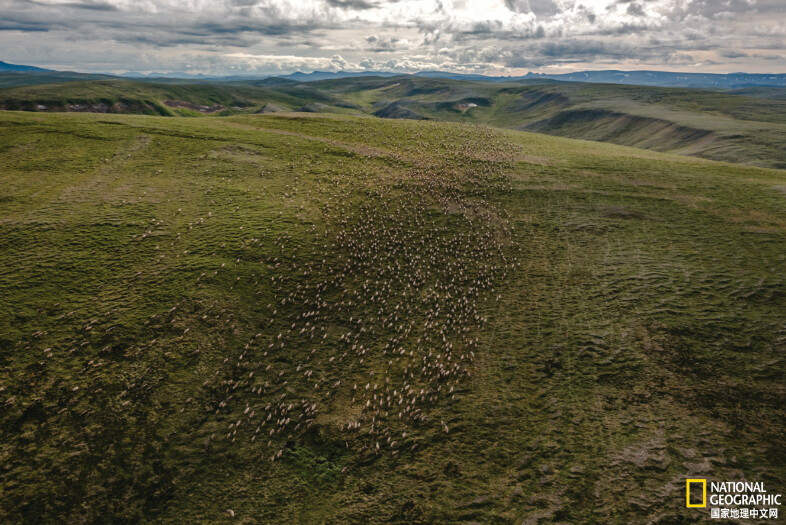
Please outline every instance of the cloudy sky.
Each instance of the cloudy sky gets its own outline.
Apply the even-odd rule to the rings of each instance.
[[[296,71],[377,70],[408,72],[437,69],[469,73],[522,74],[528,71],[559,72],[587,69],[648,69],[713,72],[786,72],[786,0],[169,0],[0,0],[0,61],[90,72],[186,72],[212,74],[276,74]]]

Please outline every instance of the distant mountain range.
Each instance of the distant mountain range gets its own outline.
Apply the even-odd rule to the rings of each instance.
[[[477,74],[464,74],[441,71],[425,71],[414,73],[413,76],[436,78],[443,78],[478,81],[505,82],[514,82],[524,80],[551,80],[575,82],[608,83],[668,87],[689,87],[731,89],[756,86],[766,86],[781,87],[786,86],[786,74],[757,74],[741,73],[719,74],[651,71],[630,71],[604,70],[602,71],[584,71],[562,74],[551,74],[531,73],[521,76],[489,76]],[[197,80],[226,81],[241,81],[265,78],[278,78],[301,82],[362,77],[389,77],[403,75],[399,73],[384,71],[373,71],[355,72],[341,71],[335,72],[316,71],[309,73],[297,72],[276,77],[265,77],[250,75],[240,75],[220,77],[179,73],[154,74],[127,73],[121,76],[132,78],[173,78]]]
[[[772,74],[731,73],[725,74],[670,72],[641,70],[636,71],[603,70],[601,71],[583,71],[561,74],[528,73],[522,76],[489,76],[477,74],[464,74],[441,71],[423,71],[412,74],[414,76],[434,78],[444,78],[476,81],[509,82],[540,80],[551,80],[573,82],[607,83],[667,87],[683,87],[733,89],[761,86],[774,87],[786,87],[786,73]],[[263,75],[247,75],[215,76],[177,72],[144,74],[136,72],[130,72],[115,76],[129,78],[150,80],[157,79],[179,79],[184,80],[230,82],[277,78],[299,82],[303,82],[360,77],[384,77],[401,76],[401,73],[382,71],[367,71],[359,72],[341,71],[335,72],[316,71],[309,73],[297,72],[290,74],[277,76]],[[50,70],[32,66],[11,64],[0,61],[0,72],[54,72]]]
[[[609,83],[667,87],[687,87],[731,89],[754,86],[786,86],[786,74],[755,74],[743,73],[717,74],[650,71],[628,71],[606,70],[604,71],[585,71],[572,73],[551,75],[531,73],[522,78],[538,78],[577,82]]]
[[[473,74],[462,74],[440,71],[425,71],[414,73],[414,76],[481,81],[506,82],[537,79],[573,82],[608,83],[668,87],[693,87],[730,89],[755,86],[786,86],[786,74],[756,74],[742,73],[720,74],[649,71],[627,71],[605,70],[603,71],[585,71],[563,74],[549,74],[529,73],[523,76],[489,76]],[[322,72],[317,71],[310,73],[298,72],[280,77],[303,82],[350,77],[371,76],[395,76],[399,74],[388,72]]]
[[[172,78],[170,79],[200,80],[212,80],[235,79],[240,79],[240,76],[212,76],[201,74],[192,74],[179,72],[155,73],[126,72],[115,76],[126,78],[141,79]],[[267,76],[258,76],[243,76],[242,79],[245,80],[267,78]]]
[[[562,74],[551,74],[531,73],[521,76],[489,76],[477,74],[463,74],[440,71],[425,71],[414,73],[413,76],[436,78],[443,78],[478,81],[503,82],[513,82],[525,80],[553,80],[571,82],[607,83],[667,87],[688,87],[730,89],[758,86],[786,87],[786,74],[759,74],[741,73],[719,74],[651,71],[630,71],[604,70],[602,71],[584,71]],[[297,72],[276,77],[265,77],[250,75],[239,75],[219,77],[181,73],[151,74],[127,73],[121,76],[132,78],[163,78],[220,81],[241,81],[265,78],[277,78],[301,82],[361,77],[385,77],[400,76],[401,73],[382,71],[349,72],[345,71],[331,72],[316,71],[309,73]]]
[[[0,61],[0,72],[23,72],[42,71],[40,72],[49,71],[54,71],[33,66],[22,65],[12,64]]]

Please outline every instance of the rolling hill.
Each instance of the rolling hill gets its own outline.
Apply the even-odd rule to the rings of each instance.
[[[38,111],[82,111],[192,116],[289,111],[367,115],[385,118],[466,122],[644,148],[766,167],[786,168],[786,100],[779,96],[779,88],[750,88],[735,94],[710,90],[564,82],[537,79],[514,82],[484,82],[410,76],[348,78],[303,82],[279,78],[235,82],[137,81],[113,79],[11,87],[0,90],[0,109]]]
[[[0,521],[91,523],[692,523],[703,519],[706,509],[685,509],[685,478],[752,479],[778,488],[784,484],[784,341],[786,221],[784,172],[560,137],[456,123],[298,113],[197,118],[86,113],[0,112],[0,442]],[[259,102],[244,88],[217,94],[202,87],[212,103]],[[369,101],[401,88],[380,86]],[[523,103],[515,92],[508,104]]]
[[[770,98],[751,97],[708,90],[607,85],[580,83],[496,83],[460,81],[449,79],[416,79],[403,77],[392,79],[347,79],[312,82],[307,86],[344,99],[379,117],[425,119],[479,123],[504,128],[534,131],[557,135],[699,156],[714,159],[773,167],[786,167],[786,101]]]
[[[264,111],[267,104],[289,110],[300,110],[311,104],[321,103],[327,109],[338,111],[343,102],[313,89],[288,89],[286,85],[267,89],[265,81],[260,81],[260,85],[250,84],[243,85],[229,84],[171,82],[167,83],[143,82],[113,79],[105,80],[14,87],[0,90],[0,109],[9,110],[44,111],[66,111],[112,113],[122,113],[193,116],[208,114],[228,115],[241,111]]]
[[[4,71],[0,71],[0,89],[4,88],[36,85],[43,84],[57,84],[65,82],[78,81],[101,80],[108,80],[115,79],[115,77],[108,75],[91,74],[51,71],[38,71],[34,72],[28,71],[22,72]]]

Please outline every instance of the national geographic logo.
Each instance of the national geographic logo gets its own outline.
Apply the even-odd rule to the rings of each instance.
[[[714,519],[778,519],[781,494],[768,493],[763,482],[748,482],[742,481],[722,482],[710,481],[709,486],[709,497],[707,479],[686,479],[685,500],[687,508],[705,508],[710,506],[710,517]]]

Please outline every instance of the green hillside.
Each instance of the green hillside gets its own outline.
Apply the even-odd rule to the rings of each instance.
[[[50,71],[44,71],[36,72],[27,71],[23,72],[0,72],[0,88],[14,87],[43,84],[61,83],[72,81],[83,81],[109,79],[115,78],[110,75],[90,74],[70,72]]]
[[[399,77],[391,79],[346,79],[308,83],[310,87],[346,98],[378,116],[397,118],[418,118],[479,123],[504,128],[525,130],[587,140],[592,140],[768,167],[786,167],[786,100],[723,93],[709,90],[579,83],[537,84],[513,84]]]
[[[786,207],[786,172],[538,134],[451,123],[313,114],[237,115],[220,119],[86,113],[0,112],[0,436],[0,523],[640,523],[667,524],[703,522],[708,510],[685,508],[685,478],[748,480],[783,488]],[[151,86],[138,97],[152,103],[162,96],[223,105],[304,102],[291,91],[266,99],[241,86],[200,95]],[[363,107],[399,88],[381,85],[343,100]],[[98,83],[85,100],[99,101],[114,84]],[[508,104],[522,103],[520,94],[506,93]],[[468,85],[461,97],[484,97]]]
[[[740,88],[728,91],[729,93],[748,96],[757,97],[778,99],[782,100],[786,99],[786,87],[761,87],[753,86],[746,88]]]
[[[300,89],[295,91],[284,88],[275,89],[253,86],[206,83],[159,83],[124,80],[103,80],[17,87],[0,90],[0,109],[11,110],[72,112],[127,113],[172,116],[229,115],[242,111],[251,112],[264,111],[267,105],[275,106],[276,110],[304,110],[310,104],[319,103],[336,105],[342,102],[314,90]]]
[[[465,122],[610,143],[766,167],[786,168],[786,103],[777,89],[756,88],[730,93],[712,90],[536,81],[505,83],[403,76],[348,78],[302,83],[284,79],[226,82],[99,80],[0,88],[0,109],[12,110],[129,113],[175,116],[225,116],[243,113],[266,113],[288,111],[376,116],[384,118]]]

